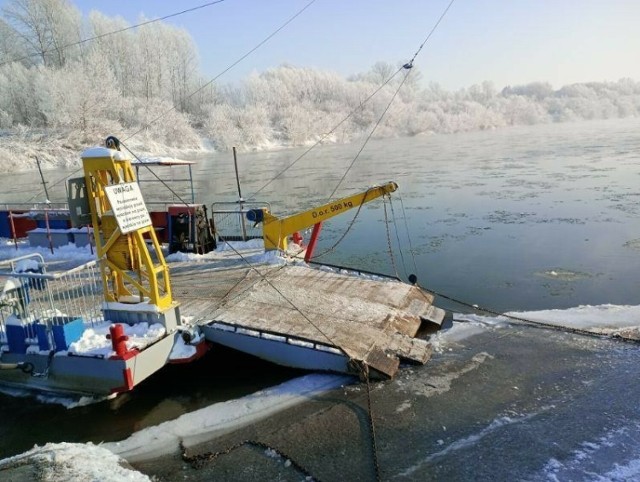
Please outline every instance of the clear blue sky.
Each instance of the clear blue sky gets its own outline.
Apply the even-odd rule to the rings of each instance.
[[[640,81],[640,0],[455,0],[451,9],[423,50],[416,62],[427,81],[436,81],[449,90],[464,87],[487,80],[493,81],[498,88],[535,81],[549,81],[555,87],[574,82],[612,80],[627,76]],[[254,70],[260,71],[283,63],[332,70],[344,75],[365,71],[378,60],[395,63],[411,57],[448,4],[449,0],[318,0],[272,40],[223,77],[220,82],[236,81]],[[309,0],[226,0],[222,3],[166,21],[189,30],[198,47],[203,70],[207,76],[214,76],[254,46],[306,4]],[[137,23],[142,13],[148,18],[156,18],[205,3],[207,0],[134,0],[124,1],[102,0],[71,0],[85,14],[96,9],[110,16],[121,16],[132,23]]]

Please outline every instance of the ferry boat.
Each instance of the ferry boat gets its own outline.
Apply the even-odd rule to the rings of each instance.
[[[105,147],[89,148],[81,154],[84,177],[69,180],[68,225],[55,218],[66,210],[50,206],[26,211],[9,210],[0,213],[0,234],[8,229],[14,239],[26,234],[30,242],[54,249],[70,242],[93,247],[97,259],[52,273],[40,254],[21,256],[1,263],[0,328],[0,384],[39,390],[103,396],[127,392],[169,363],[189,363],[221,344],[272,362],[298,368],[356,374],[369,377],[394,377],[402,360],[425,364],[432,350],[427,339],[417,336],[429,326],[439,327],[446,313],[433,305],[433,296],[414,285],[376,275],[348,271],[309,263],[323,221],[397,190],[393,182],[366,189],[360,193],[287,217],[277,218],[266,203],[239,203],[231,208],[215,209],[219,221],[202,205],[191,202],[165,206],[164,210],[150,212],[140,191],[138,165],[118,147],[117,139],[110,137]],[[300,230],[314,228],[304,258],[292,257],[289,242],[301,243]],[[239,237],[221,235],[221,226],[231,219],[241,228],[242,239],[257,238],[238,246],[230,241]],[[170,253],[188,251],[200,254],[193,259],[166,262],[161,238]],[[246,231],[260,229],[259,236]]]

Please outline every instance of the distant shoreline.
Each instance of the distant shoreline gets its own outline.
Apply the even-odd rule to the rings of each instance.
[[[0,137],[3,141],[0,145],[0,173],[25,173],[37,170],[35,159],[36,155],[44,172],[64,168],[80,167],[80,155],[86,148],[101,145],[106,137],[114,133],[97,133],[93,135],[83,134],[73,131],[64,133],[56,129],[23,129],[0,130]],[[197,145],[192,144],[183,146],[169,144],[144,136],[127,140],[126,146],[134,151],[139,157],[155,157],[162,156],[189,159],[203,154],[212,153],[229,152],[231,149],[216,149],[214,143],[201,132]],[[253,145],[238,146],[239,152],[267,152],[312,146],[316,144],[347,144],[360,141],[361,137],[341,141],[333,137],[317,136],[299,144],[267,142]],[[522,127],[522,125],[506,125],[506,126],[447,133],[435,132],[420,133],[412,136],[373,136],[379,139],[391,139],[401,137],[417,137],[426,135],[459,134],[469,132],[501,131],[506,129]],[[556,123],[582,123],[632,120],[638,117],[634,115],[623,117],[584,119],[574,119]],[[531,125],[547,125],[553,122],[539,122]]]

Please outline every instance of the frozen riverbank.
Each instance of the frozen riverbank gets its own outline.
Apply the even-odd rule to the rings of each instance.
[[[103,144],[105,137],[115,133],[118,138],[122,135],[119,130],[111,133],[106,126],[105,132],[85,133],[77,131],[61,131],[45,129],[21,129],[0,131],[0,158],[3,162],[0,166],[0,172],[24,172],[37,170],[36,156],[40,162],[42,170],[81,167],[80,153],[89,147]],[[142,156],[155,156],[186,157],[209,151],[204,142],[200,140],[181,143],[174,140],[163,142],[163,138],[151,138],[147,135],[139,135],[126,142],[128,146],[135,150],[136,154]]]
[[[614,480],[639,476],[637,454],[640,416],[633,402],[639,394],[635,385],[628,383],[640,356],[637,346],[612,340],[509,324],[503,318],[457,316],[453,328],[434,337],[435,355],[426,366],[406,367],[394,381],[372,384],[373,416],[376,428],[379,466],[383,479],[420,480],[448,479],[465,480],[547,480],[556,478]],[[11,474],[25,466],[57,468],[57,480],[76,474],[97,473],[109,461],[113,473],[124,469],[118,457],[97,457],[95,451],[108,449],[131,463],[140,472],[125,480],[144,480],[142,473],[154,480],[211,480],[300,479],[298,465],[320,480],[365,480],[374,477],[365,387],[352,379],[329,375],[309,375],[242,398],[216,404],[138,432],[122,442],[104,444],[52,445],[0,462],[0,473]],[[599,306],[553,312],[555,323],[562,319],[571,327],[606,326],[614,319],[634,320],[639,307]],[[236,447],[195,469],[181,458],[179,444],[186,446],[188,455],[213,453]],[[70,452],[91,454],[63,463]]]

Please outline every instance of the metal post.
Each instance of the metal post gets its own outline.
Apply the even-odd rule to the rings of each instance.
[[[193,252],[197,254],[198,252],[198,236],[195,227],[195,197],[193,179],[192,173],[192,169],[191,165],[188,165],[189,176],[189,180],[191,193],[191,204],[188,208],[189,218],[188,216],[189,222],[188,227],[189,239],[192,243],[193,247]]]
[[[47,237],[49,244],[50,250],[53,255],[54,251],[52,240],[52,236],[49,223],[48,209],[45,208],[44,212],[45,216],[45,221]]]
[[[190,164],[188,165],[189,177],[189,178],[191,194],[191,203],[195,205],[195,199],[194,186],[192,172],[192,168]]]
[[[309,263],[313,255],[316,245],[322,226],[322,222],[318,222],[320,223],[315,224],[313,228],[309,243],[307,247],[304,259],[306,263]]]
[[[45,194],[47,202],[50,202],[50,200],[46,184],[41,168],[39,160],[37,156],[34,156],[36,160],[37,164],[37,165],[41,179]]]
[[[247,240],[245,220],[243,213],[243,207],[244,201],[242,197],[238,170],[236,150],[235,145],[232,149],[233,153],[235,172],[238,192],[239,198],[240,214],[240,218],[242,231],[242,236],[243,242]]]
[[[15,227],[14,219],[13,218],[13,214],[11,210],[9,210],[9,215],[8,213],[12,235],[12,236],[16,250],[18,250],[17,239],[17,235]]]
[[[90,249],[91,255],[95,254],[93,253],[92,236],[93,236],[92,231],[89,225],[86,226],[87,232],[87,238],[89,242]]]

